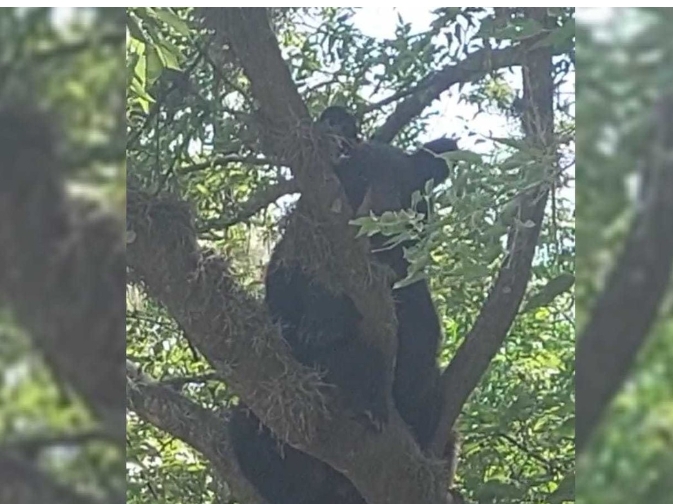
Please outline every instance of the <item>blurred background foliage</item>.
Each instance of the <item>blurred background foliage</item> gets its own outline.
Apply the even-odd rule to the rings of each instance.
[[[290,201],[289,190],[279,191],[277,204],[261,206],[253,216],[244,214],[254,196],[288,183],[288,170],[260,155],[248,82],[224,50],[209,51],[210,37],[193,22],[191,9],[130,8],[128,20],[127,69],[128,182],[154,192],[170,192],[192,202],[202,243],[232,258],[242,285],[261,295],[264,266],[278,234],[278,223]],[[465,435],[457,482],[472,500],[483,503],[561,502],[572,500],[574,393],[574,201],[572,193],[574,170],[574,9],[553,9],[559,22],[548,43],[560,46],[554,72],[559,90],[555,106],[563,160],[535,264],[527,305],[462,415],[459,430]],[[417,260],[429,263],[433,294],[445,331],[442,361],[446,364],[475,319],[502,256],[507,202],[540,172],[515,139],[520,137],[517,101],[521,91],[519,72],[498,68],[450,91],[454,106],[442,115],[435,106],[410,122],[394,142],[405,149],[428,137],[428,132],[461,135],[461,146],[476,153],[462,159],[437,199],[451,209],[440,213],[428,240],[423,242]],[[328,104],[343,104],[363,117],[364,137],[374,132],[411,88],[442,66],[468,58],[470,52],[483,47],[502,48],[541,29],[516,15],[480,8],[441,8],[432,12],[430,23],[419,28],[399,17],[391,37],[369,36],[354,22],[356,11],[342,8],[273,9],[273,20],[283,54],[302,96],[315,116]],[[128,414],[128,502],[234,502],[225,484],[194,450]],[[150,375],[182,389],[184,394],[217,411],[230,399],[227,389],[182,335],[182,329],[138,289],[129,286],[127,296],[128,356]],[[506,125],[498,142],[489,137],[496,128],[477,131],[469,125],[481,119]]]
[[[125,147],[126,137],[124,115],[125,91],[123,48],[125,43],[125,9],[0,8],[0,105],[23,106],[47,111],[56,130],[59,152],[65,164],[68,191],[123,213],[125,188]],[[95,424],[86,405],[73,395],[66,384],[57,382],[27,335],[15,324],[11,311],[0,304],[0,453],[6,451],[46,470],[54,479],[100,499],[118,498],[125,486],[123,447],[113,444]]]
[[[653,100],[662,90],[670,91],[673,74],[673,48],[670,35],[671,9],[604,9],[578,10],[578,66],[577,85],[579,134],[578,138],[579,162],[576,187],[578,248],[577,265],[577,323],[580,330],[585,323],[594,299],[600,294],[603,281],[623,243],[638,200],[638,167],[648,159],[647,149]],[[612,504],[640,502],[657,503],[670,502],[673,494],[673,315],[670,294],[664,303],[662,316],[649,338],[632,373],[605,418],[603,424],[586,453],[578,461],[577,494],[579,503]]]

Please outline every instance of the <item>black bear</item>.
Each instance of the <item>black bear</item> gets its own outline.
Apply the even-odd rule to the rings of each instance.
[[[412,192],[422,189],[426,181],[432,179],[437,183],[442,182],[448,175],[447,163],[433,155],[457,150],[456,140],[441,138],[425,144],[422,149],[410,156],[393,147],[383,144],[369,144],[370,148],[356,147],[359,140],[356,119],[341,107],[328,107],[319,118],[335,133],[346,140],[340,144],[344,155],[335,170],[351,204],[359,215],[372,210],[376,215],[388,210],[398,210],[411,207]],[[435,431],[441,404],[438,389],[439,370],[436,360],[442,332],[426,280],[421,280],[393,291],[398,325],[398,348],[393,389],[395,406],[414,434],[421,448],[426,449]],[[405,277],[408,266],[402,251],[413,243],[403,243],[391,249],[383,247],[386,237],[377,234],[371,240],[374,257],[394,270],[398,279]],[[423,200],[416,209],[422,213],[428,212]]]
[[[266,278],[266,302],[272,318],[281,325],[282,333],[298,362],[323,370],[325,382],[333,384],[347,396],[349,406],[357,412],[366,411],[378,421],[385,422],[388,416],[384,392],[385,369],[383,359],[376,349],[368,347],[356,332],[360,316],[352,300],[345,294],[335,294],[314,281],[302,267],[302,257],[283,257],[285,235],[274,250]],[[334,169],[355,214],[380,213],[410,208],[414,191],[422,190],[428,179],[440,184],[448,175],[447,163],[433,154],[456,150],[456,141],[444,138],[427,144],[412,156],[386,144],[359,141],[356,120],[341,107],[330,107],[323,112],[319,121],[342,139],[339,143],[342,156]],[[251,414],[240,407],[234,410],[230,423],[234,447],[241,470],[266,500],[273,504],[364,504],[363,500],[345,477],[327,465],[289,446],[284,446],[281,453],[276,438]],[[422,448],[426,448],[436,427],[438,408],[437,383],[439,372],[436,361],[441,331],[426,281],[419,281],[393,291],[398,327],[398,350],[393,387],[395,406]],[[386,237],[374,236],[371,240],[373,258],[393,269],[398,280],[405,276],[408,264],[403,255],[404,244],[391,248],[382,247]],[[418,212],[428,211],[419,204]]]

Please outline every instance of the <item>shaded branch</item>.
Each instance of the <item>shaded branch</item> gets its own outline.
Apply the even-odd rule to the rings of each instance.
[[[253,195],[237,213],[234,217],[230,218],[225,225],[229,226],[239,222],[247,220],[258,212],[283,196],[298,192],[298,185],[294,178],[290,180],[283,180]]]
[[[155,97],[155,101],[151,106],[149,112],[146,114],[142,125],[137,128],[127,140],[127,150],[131,150],[132,148],[136,148],[142,135],[149,126],[152,120],[160,111],[165,102],[171,93],[181,88],[179,79],[173,79],[165,90],[160,90],[159,95]],[[204,54],[199,51],[192,62],[185,68],[181,75],[187,76],[191,75],[194,70],[202,60]]]
[[[251,165],[265,166],[273,164],[273,161],[265,158],[260,158],[256,156],[241,156],[233,154],[213,158],[205,162],[193,164],[192,165],[180,167],[178,171],[182,174],[188,174],[198,172],[216,166],[224,165],[232,163],[239,163]]]
[[[200,226],[199,231],[204,231],[216,228],[225,228],[248,220],[256,214],[278,200],[281,197],[295,193],[299,191],[298,185],[295,179],[283,179],[275,184],[261,189],[256,192],[237,210],[233,216],[225,218],[210,219]]]
[[[673,254],[673,152],[673,94],[659,99],[652,120],[655,140],[646,171],[643,175],[644,193],[643,205],[632,224],[622,252],[615,265],[583,331],[578,340],[576,352],[576,384],[577,404],[576,449],[579,454],[585,449],[592,434],[615,395],[620,389],[657,317],[657,313],[670,282]]]
[[[411,92],[402,91],[370,107],[370,109],[379,108],[400,98],[407,96],[396,108],[383,125],[377,129],[373,139],[382,142],[388,143],[414,118],[418,115],[445,91],[455,84],[473,82],[498,69],[524,64],[531,46],[544,35],[534,36],[520,44],[500,49],[483,48],[468,55],[462,60],[457,63],[449,65],[423,79]]]
[[[315,208],[328,212],[331,204],[340,194],[340,186],[323,151],[329,144],[310,128],[312,121],[292,79],[290,72],[282,57],[277,39],[270,26],[266,10],[262,8],[206,8],[200,10],[205,25],[227,42],[241,64],[250,84],[251,91],[259,105],[258,120],[263,146],[267,155],[288,165],[303,192],[309,188],[312,195],[309,199]]]
[[[406,97],[415,93],[420,93],[423,88],[427,86],[427,82],[423,81],[411,88],[401,90],[388,97],[381,100],[377,102],[371,103],[365,107],[362,112],[364,114],[380,109],[389,104]]]
[[[124,322],[125,264],[122,219],[91,204],[66,197],[59,163],[56,159],[51,124],[42,114],[23,108],[0,109],[0,253],[0,298],[9,308],[43,356],[59,382],[76,391],[110,432],[120,441],[125,437],[123,380],[125,353],[125,326]]]
[[[553,473],[553,468],[548,459],[540,455],[515,438],[503,432],[499,432],[498,435],[500,437],[529,457],[535,460],[541,464],[548,473]]]
[[[531,273],[531,266],[540,233],[549,192],[549,184],[541,183],[520,197],[518,222],[513,224],[508,240],[509,252],[473,326],[442,375],[440,384],[443,394],[441,419],[432,443],[432,452],[439,456],[442,452],[463,406],[487,369],[491,361],[502,345],[520,307]],[[552,55],[550,48],[541,48],[530,52],[523,61],[524,111],[522,123],[527,140],[544,151],[553,146],[553,100]],[[532,9],[531,16],[540,16],[544,21],[546,9]]]
[[[218,473],[224,477],[237,497],[248,504],[266,504],[240,471],[230,438],[226,419],[200,406],[168,386],[153,381],[132,364],[127,364],[127,383],[126,392],[127,407],[143,420],[163,431],[183,441],[198,451],[211,462]]]

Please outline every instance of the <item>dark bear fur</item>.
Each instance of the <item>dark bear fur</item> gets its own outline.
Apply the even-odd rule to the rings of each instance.
[[[268,428],[262,425],[256,417],[240,406],[234,410],[229,424],[238,464],[247,480],[253,484],[261,496],[270,504],[367,504],[346,477],[325,463],[287,445],[280,446],[278,441]]]
[[[366,412],[377,421],[386,423],[388,416],[385,394],[385,364],[378,350],[370,347],[359,337],[357,329],[361,316],[352,300],[345,294],[335,295],[310,278],[302,269],[301,258],[287,260],[281,255],[283,238],[272,255],[266,278],[266,302],[273,320],[281,324],[282,333],[298,362],[323,370],[325,382],[334,384],[347,398],[348,407],[356,413]],[[355,119],[341,107],[331,107],[325,110],[320,120],[334,134],[344,139],[339,143],[342,156],[335,169],[352,209],[359,215],[410,208],[413,191],[422,190],[427,180],[434,179],[436,185],[446,179],[448,172],[446,162],[423,149],[410,155],[394,147],[378,143],[359,143]],[[288,446],[281,449],[273,434],[242,406],[233,411],[230,428],[239,464],[246,477],[271,504],[364,504],[364,500],[345,477],[326,464]],[[436,360],[441,333],[439,322],[425,280],[393,290],[398,327],[398,349],[393,388],[395,406],[422,448],[426,448],[435,430],[440,406],[437,388],[439,371]],[[405,276],[408,264],[403,255],[403,244],[391,249],[377,251],[387,238],[374,235],[371,240],[374,259],[394,269],[398,280]],[[440,139],[425,145],[426,149],[439,153],[457,149],[455,140]],[[418,211],[428,211],[420,204]]]
[[[319,119],[319,123],[327,128],[330,133],[337,137],[343,154],[348,154],[353,145],[360,142],[358,125],[355,117],[342,107],[336,106],[330,106],[323,111]]]

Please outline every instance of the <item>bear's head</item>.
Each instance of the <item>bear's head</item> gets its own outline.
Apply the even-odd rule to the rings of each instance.
[[[339,106],[331,106],[324,110],[319,119],[319,123],[326,126],[329,132],[340,139],[340,151],[342,155],[335,169],[337,175],[345,191],[351,207],[358,216],[367,215],[371,212],[378,216],[387,211],[397,211],[411,207],[412,193],[423,190],[427,181],[432,179],[436,185],[444,181],[449,174],[446,162],[435,155],[457,150],[457,144],[454,139],[442,138],[429,142],[413,154],[408,154],[397,148],[380,142],[360,142],[357,119],[344,108]],[[418,210],[424,213],[425,209],[421,206]]]
[[[324,111],[320,118],[320,122],[327,125],[332,133],[344,138],[349,148],[345,153],[342,145],[342,156],[335,167],[335,171],[346,194],[348,201],[356,216],[380,215],[387,211],[398,211],[412,207],[412,194],[417,191],[422,191],[429,180],[433,180],[435,185],[442,183],[450,175],[446,161],[436,155],[457,150],[457,144],[454,139],[442,138],[429,142],[413,154],[408,154],[400,149],[383,143],[358,141],[357,123],[354,117],[341,107],[330,107]],[[388,258],[389,254],[377,254],[382,261],[399,263],[400,247],[393,254],[396,259]],[[376,236],[372,240],[373,249],[377,249],[386,241],[388,237]],[[426,216],[428,210],[425,201],[421,201],[415,209]]]

